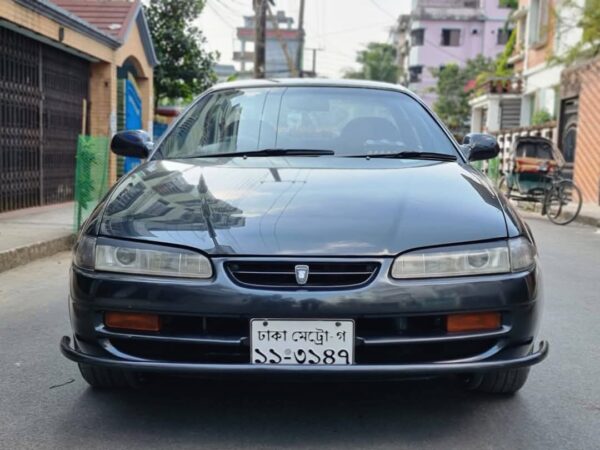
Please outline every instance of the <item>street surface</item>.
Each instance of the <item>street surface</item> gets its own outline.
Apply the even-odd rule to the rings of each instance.
[[[600,441],[600,231],[576,224],[563,228],[532,216],[529,221],[539,245],[545,278],[546,305],[540,337],[550,340],[550,357],[534,368],[524,389],[514,397],[500,398],[464,392],[449,381],[414,381],[375,383],[299,384],[187,381],[132,391],[103,392],[90,390],[80,377],[75,365],[61,356],[57,347],[61,336],[70,333],[67,308],[69,252],[0,274],[0,449],[41,448],[80,449],[111,448],[318,448],[400,448],[599,449]]]

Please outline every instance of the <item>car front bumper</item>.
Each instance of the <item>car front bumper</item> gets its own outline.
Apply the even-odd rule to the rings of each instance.
[[[211,375],[287,375],[341,375],[350,377],[379,376],[431,376],[481,372],[530,366],[538,363],[545,359],[548,354],[549,346],[547,341],[540,341],[538,349],[531,353],[519,357],[471,362],[456,362],[413,364],[344,365],[265,365],[243,364],[202,364],[160,361],[131,361],[110,357],[91,356],[75,349],[71,346],[69,336],[63,336],[59,347],[63,355],[74,362],[135,371],[145,371],[161,373]]]
[[[388,275],[391,260],[381,258],[381,271],[370,284],[359,289],[341,290],[265,290],[244,288],[232,281],[222,269],[225,261],[215,260],[215,278],[208,281],[180,280],[94,272],[73,268],[71,272],[70,312],[74,343],[66,335],[61,342],[61,351],[67,358],[80,363],[140,371],[217,375],[232,374],[294,374],[324,376],[331,374],[363,377],[374,376],[406,377],[479,372],[528,366],[538,363],[548,355],[548,345],[544,340],[534,349],[542,301],[538,269],[522,273],[428,280],[391,280]],[[352,319],[356,321],[356,364],[342,366],[250,365],[248,327],[251,318]],[[104,311],[146,312],[186,319],[236,321],[246,328],[235,336],[201,335],[193,332],[148,334],[109,329],[103,323]],[[378,326],[369,328],[370,335],[365,334],[360,321],[371,321],[419,318],[478,311],[499,311],[502,315],[502,328],[491,331],[453,334],[441,332],[420,334],[378,334]],[[220,360],[195,358],[196,348],[220,352]]]

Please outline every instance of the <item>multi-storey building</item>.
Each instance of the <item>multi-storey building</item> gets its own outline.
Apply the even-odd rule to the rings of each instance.
[[[431,106],[437,97],[433,91],[436,81],[431,69],[437,69],[447,64],[453,63],[464,65],[466,61],[479,55],[494,57],[503,50],[510,34],[505,24],[511,10],[500,5],[500,0],[412,0],[411,13],[407,16],[401,16],[397,26],[395,40],[398,44],[398,57],[409,88],[418,94]]]
[[[492,132],[521,125],[524,127],[546,121],[559,119],[559,109],[566,113],[575,106],[568,102],[560,106],[559,89],[564,65],[558,62],[563,54],[581,39],[581,28],[577,26],[581,12],[579,8],[567,7],[562,0],[520,0],[518,8],[511,16],[511,21],[516,29],[516,41],[512,55],[508,61],[514,67],[514,74],[511,80],[492,80],[480,89],[483,94],[471,100],[472,112],[471,131],[485,131]],[[510,109],[503,106],[510,103]],[[568,162],[573,161],[566,155]],[[576,0],[581,3],[586,0]]]
[[[581,39],[582,31],[577,25],[577,18],[580,13],[579,8],[566,8],[561,0],[519,0],[519,8],[512,16],[517,28],[517,41],[513,55],[510,60],[514,65],[514,70],[517,77],[522,79],[523,85],[523,97],[521,105],[521,125],[526,126],[532,124],[535,115],[544,112],[550,117],[556,119],[559,109],[559,98],[558,94],[561,76],[565,65],[552,62],[552,56],[559,56]],[[576,0],[581,3],[586,0]]]
[[[268,14],[267,19],[265,51],[265,69],[267,77],[284,78],[294,75],[291,69],[296,67],[298,50],[301,38],[301,33],[299,29],[293,27],[293,18],[286,16],[283,11],[278,11],[274,14]],[[240,77],[249,76],[252,69],[254,57],[253,47],[255,32],[255,16],[244,16],[244,26],[237,28],[237,36],[240,42],[240,51],[234,51],[233,60],[240,63]]]

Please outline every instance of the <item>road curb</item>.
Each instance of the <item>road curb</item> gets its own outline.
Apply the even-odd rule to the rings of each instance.
[[[20,247],[0,252],[0,273],[28,263],[38,259],[54,255],[54,254],[71,249],[74,242],[74,234],[69,234],[57,238]]]
[[[580,214],[575,220],[574,222],[592,226],[600,228],[600,219],[593,217]]]
[[[580,213],[574,221],[574,223],[578,223],[586,225],[600,228],[600,220],[596,217],[590,216]],[[539,214],[541,210],[534,206],[532,207],[530,204],[518,202],[517,205],[518,209],[522,211]]]

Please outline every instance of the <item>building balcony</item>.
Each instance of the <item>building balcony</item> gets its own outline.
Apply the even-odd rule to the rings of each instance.
[[[513,78],[491,78],[476,87],[473,92],[473,97],[489,94],[515,94],[519,95],[522,94],[522,80]]]

